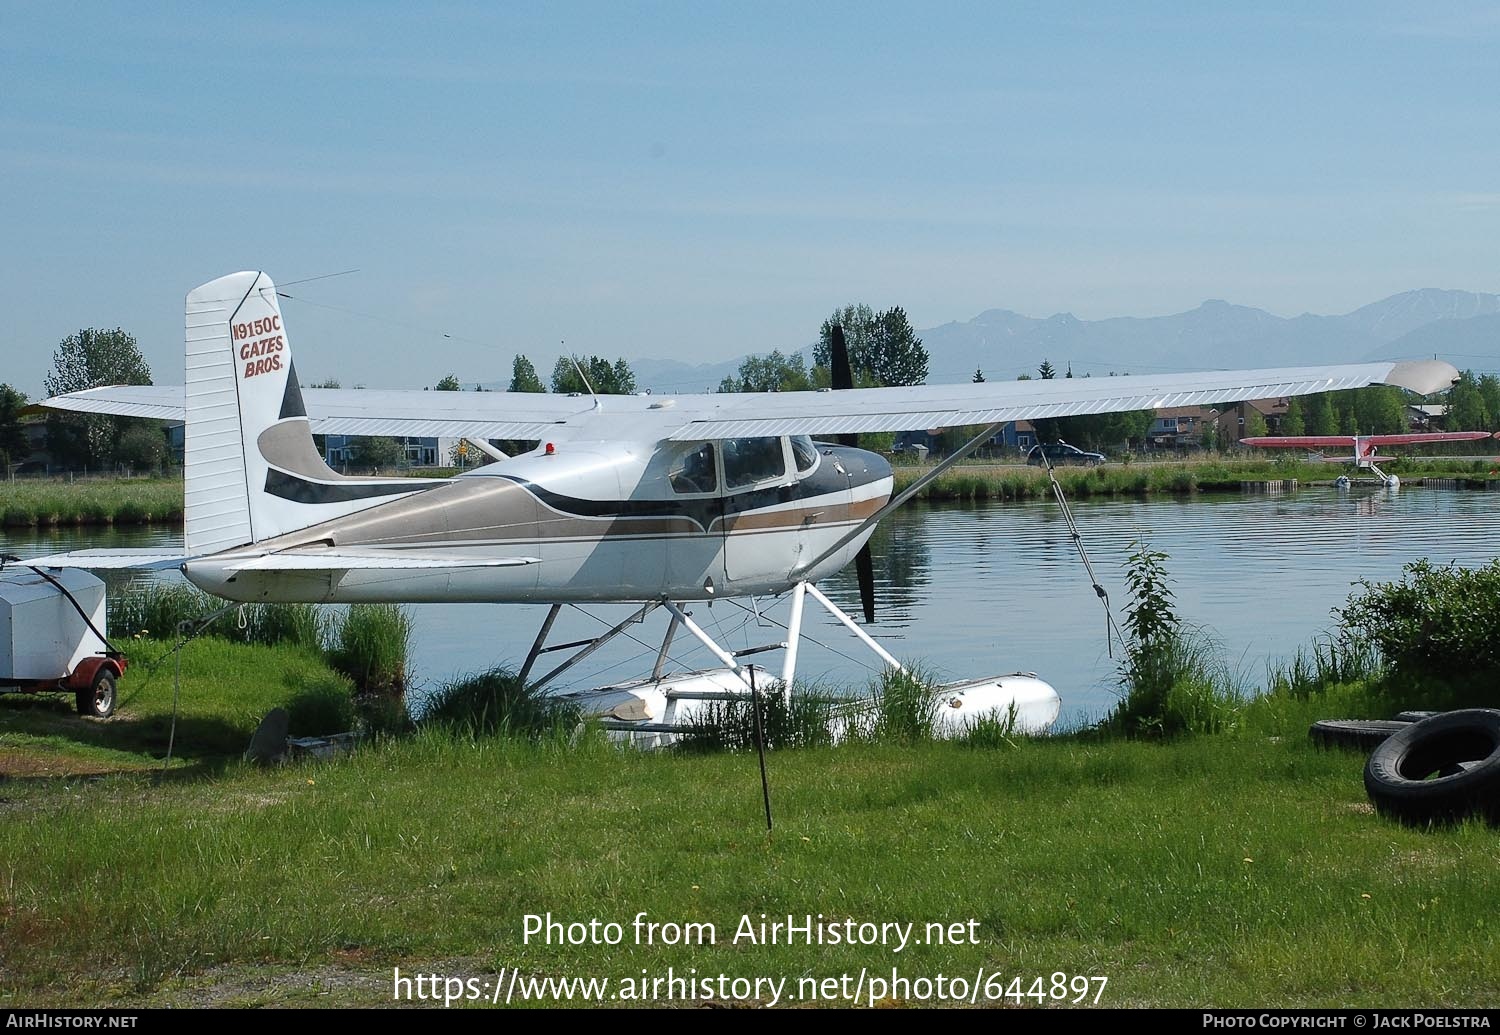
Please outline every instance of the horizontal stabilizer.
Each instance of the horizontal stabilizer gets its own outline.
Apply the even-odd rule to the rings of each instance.
[[[360,552],[319,551],[315,553],[291,552],[265,555],[226,565],[231,571],[321,571],[437,569],[506,567],[540,563],[540,557],[492,557],[488,558],[456,557],[412,553],[404,551]]]
[[[89,570],[129,569],[146,570],[156,570],[176,568],[192,558],[188,555],[178,552],[151,551],[131,548],[101,549],[84,550],[30,559],[20,562],[26,565],[47,568],[75,568]]]

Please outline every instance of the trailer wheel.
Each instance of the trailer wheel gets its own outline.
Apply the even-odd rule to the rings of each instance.
[[[100,718],[109,718],[114,712],[116,700],[116,677],[108,667],[101,667],[95,676],[89,689],[76,692],[76,706],[78,714]]]
[[[1443,713],[1413,724],[1375,748],[1365,768],[1365,787],[1378,812],[1413,825],[1458,821],[1470,815],[1480,814],[1492,823],[1500,823],[1500,710],[1470,709]]]

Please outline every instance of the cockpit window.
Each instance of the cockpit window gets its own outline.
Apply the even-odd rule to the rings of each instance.
[[[699,447],[677,458],[669,470],[669,478],[674,491],[681,494],[690,494],[714,492],[717,488],[717,468],[713,443],[704,443]]]
[[[731,490],[785,475],[785,463],[781,439],[777,437],[734,438],[722,441],[726,487]]]
[[[790,439],[791,450],[798,475],[809,473],[817,462],[818,452],[810,437],[806,436],[795,436]]]

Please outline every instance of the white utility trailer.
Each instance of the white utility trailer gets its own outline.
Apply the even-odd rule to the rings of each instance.
[[[98,577],[79,569],[50,569],[13,566],[0,570],[0,693],[60,692],[74,694],[78,714],[106,719],[114,712],[117,681],[127,668],[124,656],[112,650],[105,640],[105,585]]]

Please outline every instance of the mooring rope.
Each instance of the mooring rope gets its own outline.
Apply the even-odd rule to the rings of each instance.
[[[192,619],[177,623],[178,636],[182,637],[169,653],[174,659],[174,678],[173,701],[168,745],[161,772],[163,777],[169,769],[175,744],[175,734],[179,711],[180,691],[180,665],[182,648],[200,635],[211,624],[229,611],[239,607],[241,628],[245,628],[245,620],[242,603],[232,602],[218,609],[206,617],[198,621],[197,627],[188,635],[184,635],[184,631],[194,624]],[[156,666],[147,672],[148,679],[154,673]]]

